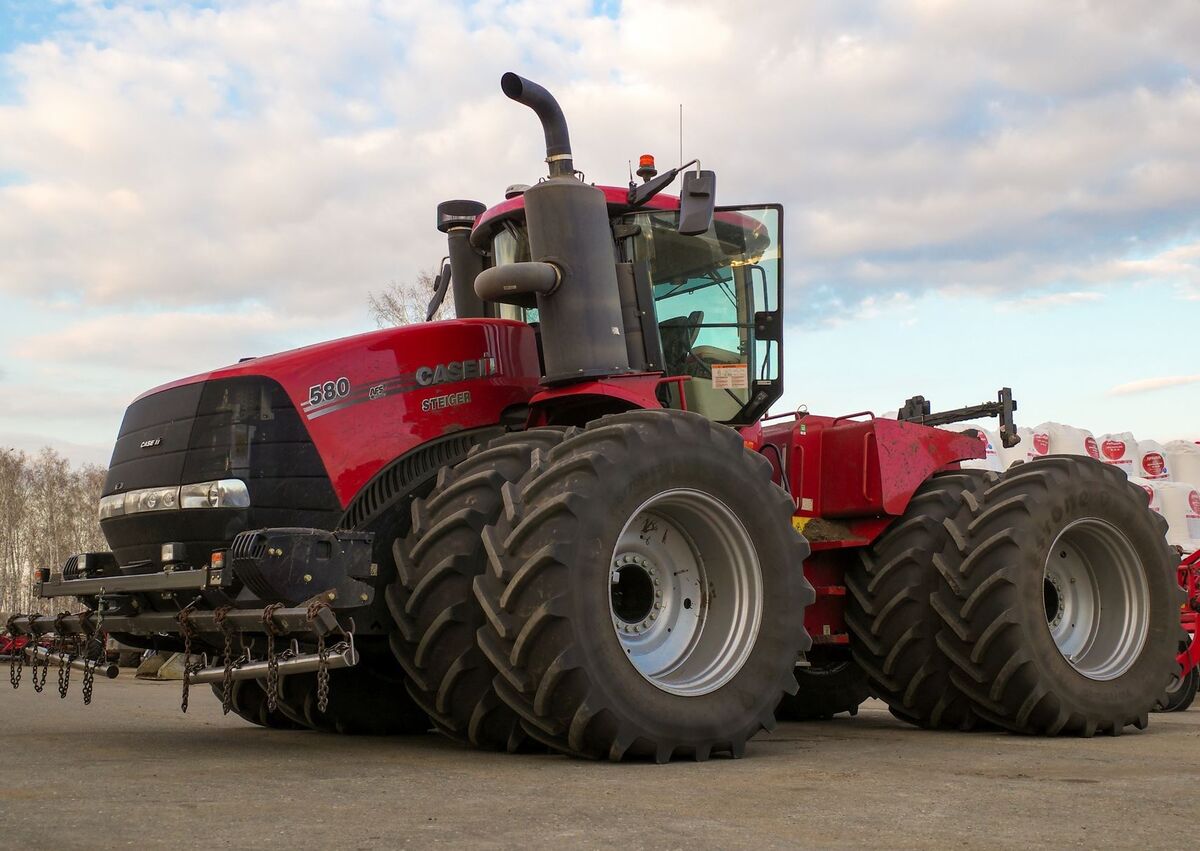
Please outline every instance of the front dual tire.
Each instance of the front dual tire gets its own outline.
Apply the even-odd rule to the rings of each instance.
[[[681,755],[703,761],[716,751],[741,755],[750,736],[772,727],[779,698],[795,692],[794,662],[811,645],[803,627],[803,610],[814,595],[801,570],[808,544],[791,528],[792,501],[771,483],[770,464],[745,448],[738,433],[690,413],[637,411],[608,417],[566,433],[561,443],[537,458],[525,477],[502,488],[503,512],[483,536],[489,566],[473,583],[485,619],[477,641],[497,671],[496,694],[518,714],[526,733],[556,750],[592,758],[646,757],[662,762]]]

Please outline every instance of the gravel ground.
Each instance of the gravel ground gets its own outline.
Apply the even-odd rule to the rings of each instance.
[[[188,716],[178,713],[179,684],[134,681],[127,670],[118,681],[97,683],[94,705],[83,708],[76,681],[67,701],[60,701],[51,682],[40,696],[28,686],[0,691],[0,848],[88,848],[103,847],[371,848],[389,846],[741,848],[788,847],[1180,847],[1192,836],[1191,793],[1200,778],[1200,711],[1152,717],[1150,729],[1113,738],[1044,740],[989,733],[930,733],[897,722],[874,700],[857,717],[810,724],[786,724],[751,743],[745,759],[666,765],[588,763],[552,756],[514,756],[471,752],[435,735],[390,739],[344,738],[313,733],[265,731],[222,713],[208,689],[196,689]]]

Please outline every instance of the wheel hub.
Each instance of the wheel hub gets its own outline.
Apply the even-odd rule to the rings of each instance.
[[[620,632],[637,633],[646,630],[657,618],[662,608],[662,590],[657,568],[646,558],[635,553],[627,553],[619,556],[613,562],[611,599],[615,625]]]

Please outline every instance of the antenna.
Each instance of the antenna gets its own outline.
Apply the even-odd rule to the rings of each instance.
[[[683,105],[681,102],[679,105],[679,161],[680,167],[682,167],[683,161]]]

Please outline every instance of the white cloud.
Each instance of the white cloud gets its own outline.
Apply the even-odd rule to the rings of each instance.
[[[1158,377],[1139,380],[1115,386],[1109,390],[1109,395],[1127,395],[1148,392],[1168,388],[1185,386],[1200,383],[1200,373],[1199,375]]]
[[[285,339],[308,336],[313,343],[321,339],[321,322],[307,318],[290,318],[264,308],[253,308],[236,313],[200,312],[119,313],[65,323],[54,331],[15,339],[9,348],[17,357],[42,365],[86,363],[90,367],[142,371],[166,378],[180,377],[230,363],[241,357],[269,354]]]
[[[1019,310],[1082,303],[1113,282],[1167,283],[1184,298],[1200,300],[1200,154],[1200,8],[1191,0],[1070,5],[1021,0],[984,6],[932,0],[735,4],[720,0],[626,2],[617,21],[593,14],[590,0],[484,0],[469,6],[449,2],[270,0],[199,5],[86,3],[64,14],[68,27],[1,57],[0,108],[0,294],[46,312],[72,305],[60,332],[3,340],[12,374],[52,368],[89,374],[122,363],[112,327],[148,346],[169,344],[159,328],[184,334],[194,345],[162,357],[144,379],[193,371],[367,322],[366,293],[432,264],[446,249],[432,225],[435,203],[451,196],[496,201],[505,185],[541,175],[541,135],[533,116],[500,96],[499,73],[515,69],[548,85],[567,110],[578,166],[598,182],[624,183],[627,160],[647,150],[669,164],[678,152],[678,104],[685,104],[684,152],[719,170],[721,203],[779,200],[787,206],[788,284],[825,319],[893,313],[915,322],[915,311],[894,294],[934,290],[991,294]]]
[[[1104,294],[1094,291],[1071,291],[1032,296],[1024,298],[1000,303],[1000,309],[1010,312],[1020,312],[1098,302],[1104,300]]]

